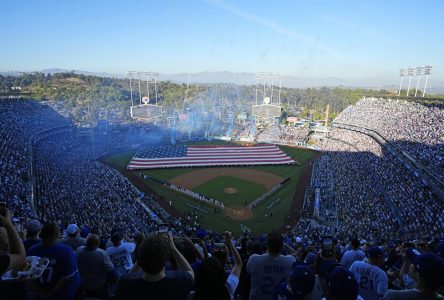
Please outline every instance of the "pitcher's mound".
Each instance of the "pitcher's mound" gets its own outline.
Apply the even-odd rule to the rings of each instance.
[[[239,191],[235,188],[231,187],[226,187],[228,188],[224,188],[224,192],[228,194],[234,194],[238,192]]]

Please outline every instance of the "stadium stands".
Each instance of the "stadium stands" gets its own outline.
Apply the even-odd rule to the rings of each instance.
[[[20,282],[0,281],[0,299],[78,299],[84,296],[104,298],[104,294],[124,300],[130,291],[133,299],[139,297],[135,291],[142,291],[154,299],[246,299],[273,299],[279,295],[285,299],[358,299],[358,295],[368,295],[368,288],[378,298],[389,300],[411,297],[422,300],[427,294],[439,299],[438,293],[444,285],[444,206],[418,177],[404,167],[390,151],[366,134],[334,127],[329,137],[318,144],[323,152],[313,166],[311,186],[320,189],[320,214],[318,219],[303,217],[295,227],[269,234],[248,233],[238,236],[213,232],[201,227],[194,214],[175,219],[159,206],[154,195],[143,194],[118,172],[97,161],[97,155],[128,142],[119,132],[102,134],[91,130],[87,136],[74,128],[60,131],[60,127],[70,127],[70,121],[49,107],[31,100],[0,100],[0,199],[14,215],[10,218],[5,209],[0,213],[8,217],[0,217],[0,274],[11,268],[22,269],[25,251],[16,233],[23,239],[34,229],[39,231],[42,242],[30,248],[30,253],[51,258],[51,264],[41,277],[44,285]],[[402,102],[365,99],[343,112],[337,120],[370,127],[379,131],[427,166],[438,177],[442,177],[441,167],[443,134],[435,118],[443,118],[443,109]],[[85,251],[106,250],[113,242],[116,246],[136,242],[135,251],[130,256],[135,266],[116,282],[114,273],[98,290],[85,289],[84,263],[79,274],[76,254],[68,247],[58,242],[58,229],[66,236],[69,224],[77,224],[82,237],[88,238]],[[362,266],[386,274],[388,280],[383,282],[369,275],[366,280],[352,264],[351,272],[339,264],[352,239],[361,241],[358,247],[367,255]],[[275,127],[268,136],[291,142],[307,135],[305,129]],[[168,234],[158,232],[159,223],[169,222]],[[45,226],[36,228],[29,219],[39,219]],[[120,259],[113,259],[114,268],[119,268]],[[417,122],[404,119],[409,112]],[[431,114],[433,120],[426,118],[426,114]],[[385,116],[391,112],[393,120]],[[329,234],[333,239],[322,239]],[[52,279],[52,270],[58,270]]]
[[[335,121],[353,124],[370,128],[375,130],[395,143],[419,162],[426,167],[442,181],[444,181],[444,128],[442,125],[444,121],[444,105],[427,105],[399,100],[389,100],[374,98],[364,98],[354,105],[347,107],[338,117]]]

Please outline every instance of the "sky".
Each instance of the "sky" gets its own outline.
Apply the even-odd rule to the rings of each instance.
[[[435,67],[434,78],[444,78],[444,17],[444,1],[379,0],[345,1],[320,0],[306,1],[218,0],[104,1],[100,0],[52,1],[12,1],[2,0],[0,12],[1,35],[0,58],[0,70],[30,71],[54,68],[123,74],[128,70],[144,70],[169,73],[213,71],[254,72],[267,71],[308,78],[377,78],[398,79],[398,68],[430,64]]]

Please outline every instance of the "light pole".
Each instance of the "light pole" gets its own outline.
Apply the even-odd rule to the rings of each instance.
[[[128,71],[127,73],[129,77],[130,81],[130,94],[132,106],[134,106],[133,96],[132,83],[132,77],[137,73],[134,71]]]

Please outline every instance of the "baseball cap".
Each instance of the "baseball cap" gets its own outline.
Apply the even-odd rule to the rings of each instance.
[[[302,296],[306,295],[312,292],[314,288],[315,282],[315,275],[307,265],[300,263],[295,263],[292,268],[288,281],[288,283],[293,293]]]
[[[370,258],[382,258],[383,256],[383,251],[378,247],[370,247],[367,252],[367,256]]]
[[[302,242],[302,238],[300,237],[296,237],[295,242],[296,240],[296,244],[297,242],[298,244]]]
[[[442,286],[444,283],[444,259],[437,255],[433,253],[427,253],[429,252],[417,255],[413,263],[416,270],[419,274],[419,276],[423,278],[429,285],[438,286]]]
[[[332,271],[330,271],[327,277],[327,282],[329,290],[331,294],[335,299],[348,300],[356,300],[359,292],[359,287],[358,283],[351,272],[340,266],[336,266]]]
[[[196,232],[196,236],[201,239],[204,239],[208,234],[208,232],[206,230],[202,229],[198,229]]]
[[[42,229],[43,227],[39,220],[31,220],[27,222],[26,230],[29,232],[36,232]]]
[[[417,249],[412,248],[408,248],[407,250],[406,248],[406,255],[407,257],[412,263],[415,262],[416,258],[421,254]]]
[[[66,232],[71,235],[76,233],[78,230],[78,226],[75,224],[71,224],[67,227]]]

